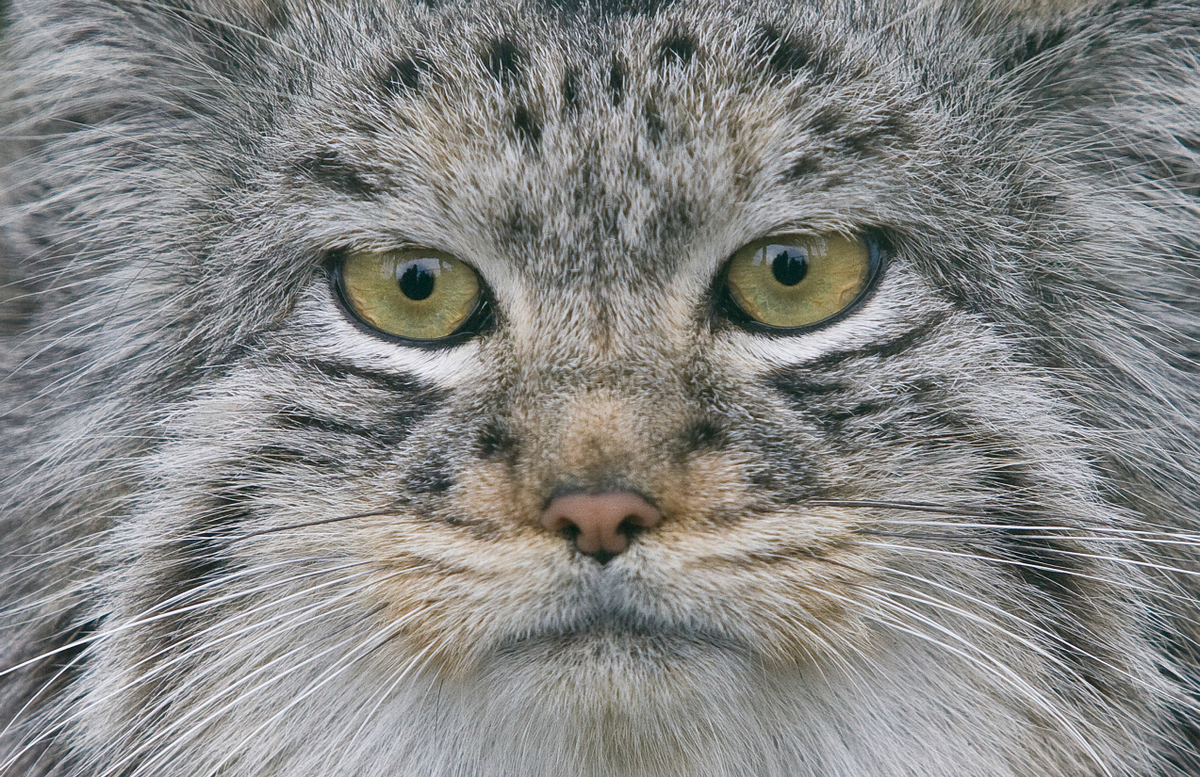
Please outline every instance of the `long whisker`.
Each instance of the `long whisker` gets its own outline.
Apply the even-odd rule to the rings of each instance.
[[[863,542],[865,546],[900,552],[914,552],[966,559],[1029,569],[1057,574],[1063,574],[1111,586],[1115,586],[1150,593],[1159,593],[1159,589],[1153,587],[1128,585],[1125,581],[1115,580],[1061,567],[1053,567],[1015,559],[999,558],[918,545],[901,545],[882,543]]]
[[[150,672],[142,675],[101,697],[89,698],[88,708],[140,684],[152,681],[154,677],[167,671],[175,664],[193,657],[196,653],[237,635],[261,628],[262,624],[316,610],[317,614],[310,618],[289,621],[284,624],[284,630],[296,628],[312,620],[332,614],[330,606],[355,594],[360,589],[353,589],[336,597],[320,600],[315,604],[278,615],[264,621],[258,621],[230,635],[199,645],[190,647],[188,651],[167,662],[158,665]],[[197,633],[197,636],[217,630],[230,623],[271,607],[276,607],[289,600],[309,595],[315,590],[344,583],[368,573],[363,572],[329,581],[285,597],[223,619],[209,628]],[[31,741],[4,764],[0,765],[0,771],[37,743],[50,737],[74,720],[83,717],[87,712],[87,706],[77,712],[47,726],[40,736]],[[237,660],[239,656],[251,651],[260,644],[280,634],[277,630],[268,633],[220,659],[216,664],[208,664],[207,669],[211,672],[214,667]],[[173,647],[165,647],[132,666],[136,667],[152,661],[156,657],[170,651]],[[310,575],[296,575],[282,582],[294,582]],[[156,705],[156,709],[165,708],[170,701],[170,697]],[[341,566],[329,571],[336,571],[361,564]],[[353,605],[343,605],[340,609],[351,609]]]
[[[136,751],[127,755],[122,765],[146,751],[157,741],[172,736],[176,745],[193,736],[207,725],[262,689],[281,680],[308,665],[339,649],[356,641],[354,636],[319,651],[310,653],[311,646],[302,645],[290,650],[224,687],[221,692],[204,700],[166,727],[147,739],[142,741]],[[246,689],[211,712],[185,732],[178,734],[177,730],[189,719],[205,713],[212,706],[237,691],[242,686],[296,655],[304,656],[304,660],[289,666],[282,672],[269,677]],[[411,619],[423,614],[424,610],[416,610],[389,624],[379,632],[400,629]],[[169,748],[160,752],[149,761],[138,765],[135,775],[168,757],[171,752]],[[381,606],[362,614],[357,620],[363,621],[377,613]],[[334,664],[335,669],[345,662],[344,658]]]
[[[363,561],[355,561],[337,567],[309,572],[283,580],[278,580],[196,603],[160,612],[161,607],[194,595],[199,590],[216,586],[219,582],[209,582],[172,597],[164,602],[160,602],[133,619],[106,630],[97,632],[31,658],[0,671],[1,677],[60,653],[101,640],[131,629],[185,613],[215,606],[230,601],[255,594],[302,579],[371,563]],[[297,563],[312,559],[302,559],[277,562],[264,568]],[[240,571],[237,575],[242,576],[251,573]]]
[[[1073,722],[1066,718],[1057,706],[1011,668],[970,640],[909,607],[893,601],[886,597],[867,592],[867,598],[876,605],[884,607],[904,617],[901,621],[880,611],[862,609],[862,603],[852,598],[831,594],[862,610],[863,615],[884,625],[923,640],[1001,679],[1003,687],[1020,690],[1021,695],[1062,726],[1075,742],[1082,747],[1096,766],[1106,775],[1113,774],[1088,740]],[[945,638],[940,639],[917,628],[910,623],[920,624]]]
[[[370,517],[396,515],[400,512],[395,509],[386,509],[328,518],[296,523],[254,531],[230,537],[223,537],[217,538],[231,544],[275,533],[320,526],[352,520]]]

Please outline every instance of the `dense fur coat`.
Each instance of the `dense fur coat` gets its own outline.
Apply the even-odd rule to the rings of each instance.
[[[1200,3],[691,2],[596,5],[498,1],[413,5],[397,0],[12,0],[0,55],[0,474],[0,774],[13,777],[585,776],[590,777],[1175,776],[1200,774],[1197,326],[1200,322]],[[878,250],[882,269],[862,302],[825,324],[785,334],[744,325],[721,303],[727,258],[756,239],[785,233],[859,236]],[[331,281],[347,253],[413,246],[438,249],[476,268],[491,308],[476,333],[424,347],[379,335],[350,316]],[[590,556],[538,517],[555,494],[616,490],[641,495],[662,517],[612,559]]]

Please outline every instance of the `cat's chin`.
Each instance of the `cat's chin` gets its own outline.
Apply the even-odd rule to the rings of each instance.
[[[918,643],[893,645],[896,651],[859,662],[845,656],[845,671],[769,665],[744,643],[723,635],[685,631],[662,624],[661,631],[615,619],[507,640],[490,652],[473,673],[450,678],[426,678],[400,688],[388,709],[393,724],[382,728],[378,751],[395,750],[394,761],[420,766],[407,774],[457,774],[460,763],[479,764],[479,775],[611,777],[722,777],[751,774],[773,777],[834,774],[1011,775],[988,767],[1013,741],[1012,715],[985,694],[938,692],[944,682],[954,689],[953,669]],[[966,734],[944,753],[929,746],[961,730]],[[972,746],[968,735],[991,734],[982,746]],[[972,720],[971,728],[951,727],[953,721]],[[932,696],[942,703],[930,712],[926,705]],[[847,751],[846,741],[864,744],[860,750]],[[894,747],[870,746],[889,741]]]

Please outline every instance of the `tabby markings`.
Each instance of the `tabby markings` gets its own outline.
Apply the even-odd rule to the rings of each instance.
[[[389,64],[380,78],[381,91],[386,95],[415,94],[422,88],[421,80],[430,65],[427,59],[419,55],[414,55],[400,58]]]
[[[481,58],[486,69],[495,80],[504,88],[510,88],[521,84],[524,78],[526,56],[523,50],[514,42],[505,38],[498,38],[491,41],[482,53]]]
[[[374,186],[363,178],[361,172],[352,164],[346,161],[334,150],[324,149],[299,159],[292,166],[293,174],[303,179],[307,179],[324,186],[334,191],[357,198],[376,197],[379,193]]]
[[[675,66],[686,66],[691,62],[696,51],[697,45],[696,40],[684,31],[675,31],[661,42],[659,46],[658,62],[660,69]]]
[[[610,66],[607,86],[610,94],[613,107],[619,107],[623,102],[625,94],[625,89],[626,69],[624,64],[614,53]]]

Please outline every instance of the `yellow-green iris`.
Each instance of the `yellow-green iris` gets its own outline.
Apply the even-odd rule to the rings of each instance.
[[[447,254],[429,249],[408,249],[392,252],[357,252],[346,255],[341,267],[341,285],[346,303],[360,319],[383,332],[413,340],[436,340],[454,334],[469,320],[479,305],[481,290],[480,278],[471,267]]]
[[[735,253],[729,264],[726,277],[730,295],[745,314],[758,323],[777,328],[797,328],[818,323],[839,313],[857,300],[872,278],[871,249],[862,239],[833,236],[782,236],[751,243]]]

